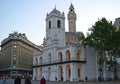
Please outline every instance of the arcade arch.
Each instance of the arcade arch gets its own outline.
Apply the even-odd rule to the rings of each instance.
[[[49,53],[49,59],[48,60],[50,64],[52,60],[52,58],[51,53]]]
[[[34,64],[38,65],[38,58],[36,58],[35,61],[36,63]]]
[[[51,74],[51,67],[49,67],[48,70],[48,80],[50,80]]]
[[[39,76],[41,79],[42,75],[42,68],[40,68],[39,72]]]
[[[70,81],[71,73],[71,66],[68,64],[66,67],[66,80],[69,81]]]
[[[58,55],[58,59],[61,63],[63,58],[63,57],[61,52],[60,51]]]
[[[77,60],[80,60],[81,56],[81,51],[79,49],[77,52]]]
[[[40,59],[40,64],[43,64],[43,60],[41,56]]]
[[[67,61],[70,61],[70,51],[68,50],[67,49],[66,54]]]
[[[59,66],[58,69],[58,80],[62,80],[63,82],[63,75],[64,75],[62,66]]]
[[[38,69],[36,67],[35,72],[35,78],[38,78]]]
[[[80,79],[81,73],[81,65],[78,65],[77,70],[78,73],[77,74],[79,79]]]

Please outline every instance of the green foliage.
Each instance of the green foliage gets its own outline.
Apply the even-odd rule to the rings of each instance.
[[[105,50],[110,50],[112,46],[111,45],[111,41],[112,37],[111,37],[115,31],[116,29],[113,25],[104,18],[102,18],[102,19],[96,22],[95,25],[92,26],[89,30],[90,32],[84,40],[83,43],[85,45],[96,48],[96,49]]]
[[[111,40],[111,44],[112,42],[111,48],[112,46],[111,50],[111,54],[118,56],[120,56],[120,29],[119,29],[112,35]]]
[[[106,61],[107,67],[109,71],[113,71],[117,64],[117,61],[112,59]]]
[[[93,47],[98,50],[106,51],[110,54],[111,54],[109,58],[112,59],[108,61],[108,57],[107,59],[103,59],[105,62],[106,60],[106,64],[108,65],[109,70],[110,70],[114,67],[115,67],[116,62],[117,64],[116,60],[112,60],[113,57],[114,59],[119,56],[120,56],[120,29],[118,29],[114,26],[113,26],[111,22],[107,21],[106,18],[102,18],[102,19],[97,21],[90,29],[89,27],[89,33],[88,33],[86,38],[84,38],[83,43],[83,45],[91,47]]]

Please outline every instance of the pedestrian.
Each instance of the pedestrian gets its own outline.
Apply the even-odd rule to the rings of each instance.
[[[36,77],[33,78],[36,80]]]
[[[31,81],[29,77],[25,78],[25,84],[31,84]]]
[[[46,84],[46,80],[45,80],[44,76],[43,76],[40,81],[40,84]]]
[[[88,79],[87,75],[85,78],[86,82]]]
[[[3,81],[2,84],[7,84],[6,79],[7,78],[3,77]]]
[[[56,82],[57,81],[57,77],[55,77]]]
[[[19,76],[15,78],[14,83],[15,84],[21,84],[21,78]]]

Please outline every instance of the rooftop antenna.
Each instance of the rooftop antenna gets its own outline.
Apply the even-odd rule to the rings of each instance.
[[[56,4],[55,6],[55,11],[56,9]]]

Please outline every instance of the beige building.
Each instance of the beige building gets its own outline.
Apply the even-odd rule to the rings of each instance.
[[[0,70],[1,68],[1,48],[0,50]]]
[[[1,64],[0,62],[1,66],[0,71],[3,75],[8,76],[13,76],[17,74],[22,75],[26,75],[24,74],[28,73],[32,74],[32,70],[33,56],[34,53],[39,53],[41,52],[40,47],[36,45],[27,39],[26,35],[25,34],[17,33],[19,32],[15,32],[11,34],[7,37],[9,38],[4,39],[1,43]]]

